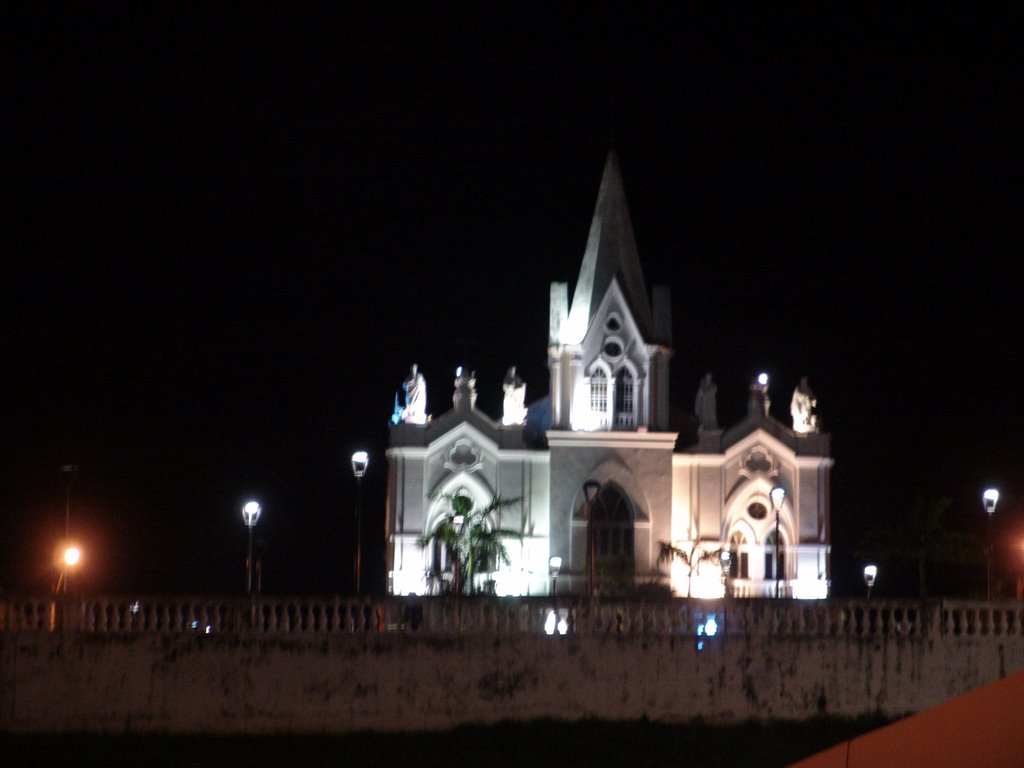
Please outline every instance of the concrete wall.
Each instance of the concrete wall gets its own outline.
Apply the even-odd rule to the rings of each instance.
[[[760,601],[716,605],[687,600],[655,605],[583,605],[561,611],[570,621],[567,635],[546,635],[541,627],[549,608],[542,600],[421,602],[345,605],[338,612],[314,611],[312,602],[280,604],[253,617],[249,605],[206,606],[196,632],[186,611],[164,604],[141,618],[118,603],[91,604],[70,612],[63,628],[29,627],[23,606],[9,610],[0,635],[0,732],[90,732],[249,733],[435,729],[509,719],[566,718],[739,721],[751,718],[786,719],[878,713],[894,716],[921,710],[1024,668],[1021,605],[818,604]],[[710,608],[714,610],[721,629],[713,638],[696,636]]]

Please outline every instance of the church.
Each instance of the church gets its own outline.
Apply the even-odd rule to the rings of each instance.
[[[428,413],[427,383],[414,364],[404,385],[405,405],[396,404],[388,447],[387,564],[391,594],[440,594],[453,589],[507,595],[629,595],[645,589],[670,590],[675,596],[825,598],[829,592],[831,439],[818,428],[814,396],[804,379],[792,394],[790,425],[769,416],[769,381],[764,374],[751,383],[746,417],[725,428],[718,423],[713,376],[705,376],[694,398],[694,430],[672,429],[669,417],[669,363],[672,353],[671,300],[667,286],[646,287],[616,154],[609,152],[572,300],[566,282],[551,284],[548,347],[550,394],[527,406],[514,367],[504,377],[504,412],[497,421],[476,408],[475,373],[458,369],[452,386],[451,407],[436,416]],[[468,574],[459,574],[459,558],[439,529],[464,534],[465,516],[453,511],[452,499],[462,497],[460,509],[491,510],[473,525],[501,536],[504,557],[483,557]]]

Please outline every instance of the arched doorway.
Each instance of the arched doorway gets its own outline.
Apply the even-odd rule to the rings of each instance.
[[[591,503],[591,521],[592,551],[594,559],[594,587],[598,592],[609,593],[623,592],[632,587],[635,572],[634,551],[634,506],[628,495],[616,483],[607,483],[601,487]]]

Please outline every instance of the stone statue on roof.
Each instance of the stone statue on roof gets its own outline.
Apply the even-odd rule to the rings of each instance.
[[[712,375],[709,371],[702,380],[695,397],[695,411],[701,430],[713,430],[718,429],[716,400],[717,386],[713,381]]]
[[[463,367],[459,366],[456,371],[456,377],[454,382],[453,405],[457,410],[467,404],[470,409],[475,408],[476,396],[476,376],[475,371],[471,371],[467,376]]]
[[[423,425],[427,423],[427,391],[425,378],[419,370],[417,365],[413,364],[407,377],[403,383],[403,388],[405,395],[405,406],[402,411],[401,420],[406,423]]]
[[[502,424],[507,426],[523,424],[526,420],[527,410],[525,406],[525,397],[526,383],[517,375],[515,365],[509,368],[503,383],[504,398]]]
[[[794,391],[791,403],[791,413],[793,420],[793,430],[798,433],[805,434],[818,432],[818,419],[816,411],[817,401],[807,382],[807,376],[801,378],[800,383]]]

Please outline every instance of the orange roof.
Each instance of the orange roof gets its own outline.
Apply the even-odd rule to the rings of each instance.
[[[909,768],[943,766],[971,766],[975,768],[1016,768],[1024,764],[1024,670],[1001,680],[833,747],[796,763],[791,768]]]

